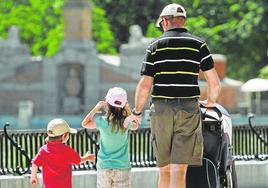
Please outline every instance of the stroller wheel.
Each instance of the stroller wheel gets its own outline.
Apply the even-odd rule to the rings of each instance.
[[[236,187],[235,186],[233,180],[233,175],[234,175],[230,166],[224,171],[226,172],[223,172],[220,181],[221,179],[221,186],[219,187],[224,188],[238,188]]]
[[[235,162],[233,159],[232,164],[232,165],[227,167],[227,168],[224,174],[225,174],[224,179],[223,188],[238,188],[237,182],[237,178],[235,166]]]
[[[232,180],[232,184],[233,188],[238,188],[237,176],[235,166],[235,160],[233,160],[232,163],[231,170]]]
[[[226,172],[226,188],[233,188],[233,182],[232,175],[232,171],[229,169],[227,169]]]

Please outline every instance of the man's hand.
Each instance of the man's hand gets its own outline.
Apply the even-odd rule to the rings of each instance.
[[[137,116],[133,114],[132,114],[125,119],[123,124],[124,128],[128,129],[126,128],[128,128],[132,130],[136,130],[139,126],[141,123],[141,115]]]
[[[139,126],[141,124],[142,120],[142,115],[137,115],[139,116],[132,114],[135,118],[135,120],[138,124]]]
[[[198,102],[200,103],[205,107],[215,107],[216,105],[216,103],[210,102],[209,103],[208,99],[201,101]]]
[[[203,104],[207,107],[211,107],[215,106],[217,99],[220,94],[221,87],[220,80],[216,71],[215,68],[213,68],[209,70],[203,72],[204,75],[208,85],[207,86],[207,100],[205,104]]]

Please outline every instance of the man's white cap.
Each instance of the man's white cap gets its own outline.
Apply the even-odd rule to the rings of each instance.
[[[62,135],[65,133],[69,132],[70,133],[75,133],[73,134],[77,133],[77,130],[72,128],[70,128],[70,127],[66,121],[62,119],[54,119],[50,121],[47,126],[47,133],[49,137],[54,137]]]
[[[160,17],[165,16],[182,17],[186,18],[186,12],[183,6],[182,6],[178,4],[173,3],[171,4],[170,4],[166,6],[165,6],[156,22],[156,27],[160,27],[160,23],[162,20],[162,18]]]

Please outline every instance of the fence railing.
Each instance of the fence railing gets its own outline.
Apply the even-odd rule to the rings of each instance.
[[[18,147],[15,147],[13,143],[6,137],[3,130],[0,130],[0,175],[9,174],[17,174],[26,172],[27,173],[29,172],[27,160],[28,160],[23,153],[26,153],[29,159],[32,159],[36,154],[41,146],[45,144],[46,130],[8,130],[8,136],[17,143]],[[268,148],[264,145],[250,129],[248,126],[233,126],[233,132],[232,143],[233,147],[232,149],[233,155],[236,160],[245,160],[258,159],[263,160],[268,159]],[[150,139],[150,128],[143,128],[135,131],[130,131],[129,135],[130,155],[130,159],[132,167],[151,167],[156,166],[156,162]],[[97,145],[93,142],[98,140],[99,135],[97,131],[80,129],[76,135],[70,135],[70,140],[66,143],[69,145],[81,155],[85,154],[87,151],[97,154]],[[86,170],[95,169],[95,163],[88,162],[80,165],[73,165],[73,170]],[[255,126],[256,130],[262,135],[264,139],[268,140],[268,126]],[[25,152],[19,150],[23,148]]]
[[[232,144],[233,147],[232,152],[236,160],[251,160],[253,159],[264,160],[268,159],[268,149],[267,145],[260,140],[256,134],[252,131],[248,125],[244,125],[246,126],[237,126],[233,127],[233,131]],[[254,126],[254,129],[261,135],[264,140],[268,141],[268,126]]]

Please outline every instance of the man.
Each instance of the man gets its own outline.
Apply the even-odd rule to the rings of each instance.
[[[151,128],[153,145],[156,152],[157,164],[159,168],[159,177],[158,188],[173,188],[177,187],[182,188],[186,187],[185,178],[188,165],[202,165],[203,145],[203,139],[201,129],[201,120],[198,100],[200,96],[200,91],[198,83],[199,68],[203,71],[206,80],[208,84],[207,89],[207,100],[203,102],[206,107],[214,106],[220,91],[220,84],[218,76],[215,70],[212,58],[205,42],[201,39],[191,34],[184,28],[186,16],[186,11],[181,5],[175,4],[168,4],[162,11],[157,21],[156,25],[162,28],[164,32],[162,36],[150,44],[147,49],[141,72],[142,76],[136,88],[135,101],[135,107],[132,114],[137,118],[141,118],[141,113],[144,106],[148,99],[150,94],[152,98],[151,113]]]

